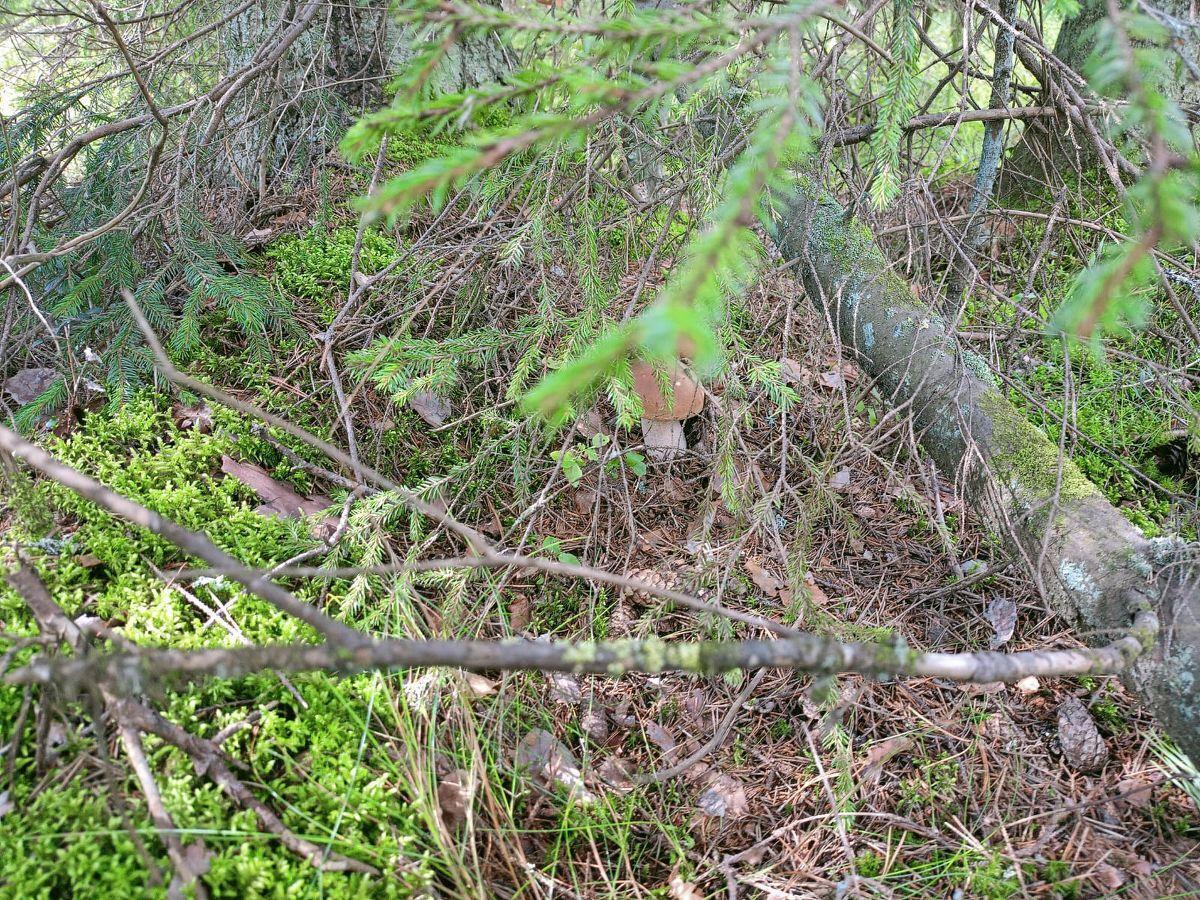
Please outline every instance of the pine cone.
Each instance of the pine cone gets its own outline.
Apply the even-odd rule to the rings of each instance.
[[[628,573],[629,578],[651,585],[660,590],[674,590],[678,580],[675,574],[667,575],[653,569],[638,569]],[[652,604],[656,600],[655,595],[643,590],[627,587],[622,590],[621,598],[643,606]]]

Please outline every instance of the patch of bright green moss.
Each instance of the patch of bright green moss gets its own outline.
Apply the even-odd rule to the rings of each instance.
[[[371,675],[340,679],[318,674],[292,676],[295,693],[272,674],[260,675],[210,682],[157,698],[165,716],[205,738],[259,710],[262,718],[230,737],[223,747],[241,764],[244,781],[295,833],[381,869],[383,876],[320,872],[263,832],[255,816],[239,809],[179,751],[149,737],[145,747],[166,805],[187,843],[202,837],[212,860],[206,881],[214,896],[259,898],[288,896],[409,897],[433,880],[441,863],[400,765],[379,741],[401,731],[389,677]],[[131,824],[163,873],[172,872],[131,776],[106,784],[95,771],[96,750],[84,709],[66,702],[55,727],[64,735],[53,764],[62,775],[47,787],[35,768],[29,728],[18,748],[10,811],[0,818],[0,886],[20,885],[20,896],[165,896],[165,887],[150,884],[150,872],[127,829]],[[258,501],[243,485],[219,474],[220,455],[232,449],[231,416],[216,410],[213,434],[177,429],[167,401],[143,396],[109,414],[95,414],[67,439],[50,441],[57,457],[175,521],[208,534],[216,543],[256,568],[274,565],[313,543],[303,524],[254,514]],[[112,517],[60,487],[43,482],[32,488],[46,515],[34,519],[21,514],[12,536],[24,542],[54,599],[70,614],[96,614],[138,643],[185,648],[231,645],[233,638],[182,592],[168,587],[154,572],[185,560],[178,550],[150,533]],[[212,609],[223,605],[246,638],[255,643],[311,641],[310,630],[223,580],[189,583],[189,594]],[[10,632],[34,631],[23,601],[0,579],[0,615]],[[11,735],[22,699],[19,689],[0,689],[0,731]],[[113,798],[117,792],[131,801],[126,825]],[[315,600],[314,588],[303,587],[297,594]]]
[[[1036,427],[1000,394],[987,391],[979,399],[979,406],[992,420],[992,460],[999,473],[1013,482],[1016,489],[1031,500],[1046,500],[1057,494],[1062,501],[1080,500],[1096,494],[1097,489],[1070,460],[1062,460],[1056,446]]]
[[[266,255],[275,262],[275,279],[282,289],[290,295],[317,301],[325,300],[335,291],[345,292],[349,287],[350,271],[356,237],[355,228],[343,227],[328,231],[318,228],[301,235],[286,235],[273,242],[266,250]],[[400,256],[400,252],[393,237],[374,229],[366,229],[363,234],[358,270],[365,275],[376,274]]]

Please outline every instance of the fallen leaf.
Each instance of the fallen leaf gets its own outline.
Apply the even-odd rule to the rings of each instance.
[[[796,384],[807,383],[811,373],[797,361],[790,358],[784,358],[780,364],[780,372],[782,380],[786,383],[791,384]]]
[[[698,688],[690,689],[682,702],[682,706],[685,714],[693,721],[699,720],[709,706],[709,700],[704,691]]]
[[[598,743],[602,743],[606,741],[611,733],[605,708],[596,698],[593,692],[589,691],[579,704],[580,720],[580,727],[592,740]]]
[[[333,505],[333,501],[327,497],[319,495],[309,498],[298,493],[290,486],[275,479],[260,466],[250,463],[242,463],[223,455],[221,459],[221,471],[246,485],[265,502],[256,509],[259,514],[288,518],[313,515]]]
[[[877,743],[870,748],[866,754],[865,763],[860,776],[860,780],[873,784],[877,783],[882,775],[885,764],[897,755],[910,749],[913,745],[913,740],[906,736],[896,736]]]
[[[549,677],[551,686],[550,693],[554,700],[571,705],[577,705],[582,698],[582,690],[576,677],[572,673],[556,672],[549,672]]]
[[[482,675],[472,672],[463,673],[464,681],[472,698],[479,699],[493,695],[497,692],[496,682]]]
[[[844,490],[850,486],[852,474],[850,468],[844,468],[830,476],[828,482],[829,486],[835,490]]]
[[[1135,809],[1146,809],[1151,805],[1154,783],[1148,776],[1141,774],[1123,780],[1118,783],[1116,790],[1121,802]]]
[[[960,685],[960,689],[969,696],[988,695],[998,693],[1004,690],[1007,686],[1002,682],[989,682],[985,683],[965,683]]]
[[[526,597],[518,596],[508,603],[508,616],[510,628],[514,631],[522,631],[528,627],[531,621],[531,603]]]
[[[819,381],[824,387],[832,389],[842,389],[845,385],[845,381],[842,372],[836,370],[822,373],[818,376]]]
[[[806,588],[813,603],[820,606],[828,604],[829,600],[828,596],[824,590],[814,581],[809,580],[806,584]]]
[[[466,788],[470,776],[462,770],[456,770],[440,782],[437,789],[437,795],[440,815],[443,823],[448,830],[453,830],[466,821],[469,807],[469,801]]]
[[[594,407],[577,420],[577,428],[580,434],[586,439],[590,439],[597,434],[603,433],[604,429],[604,423],[599,411]]]
[[[1147,878],[1154,874],[1155,868],[1153,864],[1147,860],[1143,859],[1139,859],[1130,866],[1131,873],[1141,878]]]
[[[242,236],[241,241],[247,248],[254,248],[262,245],[268,242],[274,234],[274,230],[270,228],[256,228],[247,232]]]
[[[993,627],[994,633],[990,641],[990,645],[992,649],[1000,648],[1012,638],[1015,628],[1017,617],[1017,606],[1012,600],[1002,597],[996,597],[989,602],[986,612],[986,618]]]
[[[574,503],[578,512],[583,515],[590,515],[600,495],[596,491],[581,489],[574,492]]]
[[[519,743],[515,755],[515,768],[528,771],[532,776],[548,785],[559,785],[566,788],[578,802],[591,802],[595,798],[584,785],[578,762],[569,749],[548,732],[542,729],[535,729],[527,734]]]
[[[720,774],[715,777],[698,799],[698,808],[707,815],[735,820],[744,816],[748,811],[748,803],[744,788],[740,781],[730,775]]]
[[[1040,682],[1035,676],[1029,676],[1016,682],[1015,687],[1023,693],[1036,693],[1040,688]]]
[[[608,786],[622,794],[630,792],[635,786],[633,779],[633,768],[629,761],[621,757],[610,757],[603,762],[596,771],[596,775]]]
[[[1127,880],[1125,874],[1106,862],[1098,862],[1093,868],[1091,874],[1091,880],[1104,889],[1106,893],[1117,890],[1125,884]]]
[[[703,896],[697,889],[693,883],[685,881],[677,875],[670,879],[668,887],[670,900],[704,900]]]
[[[59,377],[56,370],[49,368],[28,368],[17,372],[6,380],[4,384],[4,389],[13,399],[16,403],[23,405],[33,401],[51,387]]]
[[[758,562],[754,558],[747,557],[742,564],[755,585],[769,597],[777,597],[788,585],[768,571]]]
[[[434,427],[442,426],[451,417],[452,409],[450,402],[428,391],[416,391],[408,398],[407,405],[422,419],[428,424]]]
[[[172,418],[179,430],[196,430],[203,434],[211,433],[213,425],[213,416],[210,408],[204,404],[199,404],[195,406],[186,406],[177,403],[172,406]]]
[[[1108,758],[1108,749],[1089,711],[1077,697],[1067,697],[1058,708],[1058,735],[1065,759],[1071,767],[1081,771],[1095,771],[1102,767]]]
[[[78,565],[84,568],[93,568],[101,565],[101,561],[93,552],[81,555],[74,556],[74,562]]]
[[[677,743],[673,735],[664,727],[657,723],[650,723],[645,726],[645,732],[648,738],[660,749],[665,760],[672,759],[677,749]]]

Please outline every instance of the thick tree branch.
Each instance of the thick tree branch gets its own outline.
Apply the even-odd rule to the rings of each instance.
[[[800,178],[796,197],[779,208],[773,235],[785,258],[797,260],[809,300],[824,314],[842,344],[875,379],[875,387],[899,413],[911,415],[922,442],[943,472],[956,476],[968,500],[1004,535],[1044,592],[1064,614],[1080,621],[1086,634],[1100,637],[1128,627],[1131,603],[1156,610],[1164,637],[1125,674],[1128,683],[1185,751],[1200,759],[1200,710],[1193,689],[1200,678],[1200,593],[1196,590],[1195,573],[1178,564],[1179,541],[1150,541],[1124,518],[1040,430],[1009,403],[982,357],[959,347],[947,323],[895,275],[868,233],[815,185]]]

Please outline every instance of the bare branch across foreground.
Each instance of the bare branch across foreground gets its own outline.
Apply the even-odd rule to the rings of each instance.
[[[1122,673],[1144,651],[1157,631],[1157,619],[1151,611],[1138,612],[1135,631],[1102,648],[1045,650],[1010,653],[922,653],[900,644],[849,643],[802,632],[789,639],[716,642],[666,642],[657,639],[588,643],[548,642],[517,639],[478,641],[388,639],[350,647],[292,644],[198,650],[151,649],[95,654],[82,658],[38,658],[4,677],[11,684],[55,684],[67,690],[101,682],[121,691],[140,692],[157,683],[185,684],[212,677],[235,678],[266,670],[349,673],[419,667],[454,667],[473,671],[532,670],[583,673],[617,676],[632,672],[655,673],[674,671],[713,674],[740,669],[779,668],[826,675],[850,673],[878,676],[936,677],[959,682],[1012,683],[1030,676],[1049,677]]]

